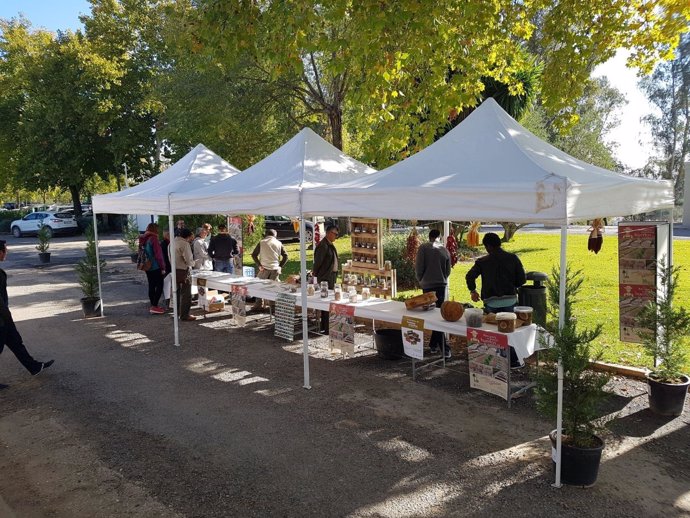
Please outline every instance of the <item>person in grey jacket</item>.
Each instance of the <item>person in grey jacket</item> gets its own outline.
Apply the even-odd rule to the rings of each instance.
[[[451,261],[449,252],[437,242],[441,233],[436,229],[429,231],[429,241],[419,247],[415,260],[415,271],[416,277],[424,293],[434,292],[437,298],[436,306],[440,307],[445,300],[447,285],[451,270]],[[451,353],[444,334],[439,331],[433,331],[429,345],[432,353],[436,353],[440,349],[446,358],[451,358]]]

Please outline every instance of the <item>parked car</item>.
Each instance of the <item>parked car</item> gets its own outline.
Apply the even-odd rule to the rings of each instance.
[[[51,236],[55,234],[75,234],[78,230],[78,226],[74,217],[70,214],[49,212],[34,212],[28,214],[19,220],[12,221],[10,228],[13,235],[18,238],[24,235],[36,235],[39,229],[42,225],[46,225]]]
[[[292,221],[288,216],[265,216],[265,229],[274,229],[277,233],[277,238],[282,241],[299,240],[299,231],[295,231]],[[313,242],[314,230],[312,222],[307,220],[306,225],[305,241],[308,243]]]

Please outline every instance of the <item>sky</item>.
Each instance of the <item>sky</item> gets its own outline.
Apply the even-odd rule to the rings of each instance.
[[[626,96],[628,104],[619,114],[622,123],[609,135],[609,140],[618,144],[616,155],[619,161],[628,167],[637,168],[644,166],[653,152],[650,133],[646,125],[640,122],[640,118],[654,110],[637,87],[637,79],[635,71],[625,68],[626,52],[620,52],[612,59],[595,69],[594,76],[607,76],[611,84]],[[52,31],[80,28],[79,15],[90,12],[90,3],[86,0],[0,0],[0,18],[16,17],[20,11],[29,19],[35,28],[41,27]]]

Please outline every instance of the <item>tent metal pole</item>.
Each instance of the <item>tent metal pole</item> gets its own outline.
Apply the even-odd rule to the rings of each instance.
[[[300,261],[301,271],[300,275],[301,287],[301,302],[302,324],[303,348],[304,383],[303,388],[310,389],[309,348],[307,303],[306,258],[306,252],[305,239],[306,229],[305,220],[301,212],[301,192],[300,194]]]
[[[554,487],[561,488],[562,436],[563,400],[563,369],[562,360],[559,356],[558,363],[558,385],[557,408],[556,447],[556,469]],[[559,329],[562,329],[565,324],[565,310],[566,280],[567,260],[566,256],[567,244],[567,223],[561,226],[560,272],[559,297]]]
[[[667,262],[668,266],[673,267],[673,245],[674,223],[674,209],[673,207],[669,209],[669,233],[670,233],[668,245],[668,258]]]
[[[92,214],[93,218],[93,225],[95,246],[96,260],[98,283],[98,290],[100,302],[100,314],[102,318],[104,315],[103,303],[102,292],[102,282],[100,264],[100,259],[98,243],[98,237],[97,224],[96,213],[95,210]]]
[[[171,276],[171,288],[173,308],[174,332],[174,346],[178,347],[180,346],[179,335],[179,321],[178,317],[177,290],[176,267],[175,240],[173,219],[171,209],[171,197],[172,193],[168,193],[168,224],[171,241],[168,247],[168,253],[170,257],[171,269],[172,270],[169,274]]]

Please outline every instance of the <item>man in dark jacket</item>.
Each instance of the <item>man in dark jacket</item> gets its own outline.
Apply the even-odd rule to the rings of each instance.
[[[471,299],[475,302],[484,301],[484,313],[512,312],[518,300],[517,289],[526,282],[526,278],[524,268],[518,256],[502,249],[500,237],[494,233],[486,233],[482,241],[488,254],[477,259],[472,267],[466,275],[467,286],[471,293]],[[519,363],[513,349],[511,347],[511,367],[518,367]],[[476,289],[476,279],[481,276],[481,298]]]
[[[339,267],[337,251],[333,243],[338,237],[338,228],[333,225],[329,225],[326,229],[326,234],[325,239],[322,239],[314,250],[314,260],[312,273],[317,279],[319,283],[324,281],[328,282],[328,288],[333,290],[337,276]],[[321,325],[323,334],[328,334],[329,330],[329,313],[326,311],[321,311]]]
[[[214,262],[214,271],[216,271],[233,274],[234,270],[233,257],[239,254],[237,241],[229,235],[226,225],[220,224],[218,227],[218,234],[212,237],[209,244],[208,253]]]
[[[436,306],[440,307],[445,300],[448,281],[451,271],[451,261],[449,252],[437,242],[441,233],[436,229],[429,231],[429,241],[419,247],[415,260],[415,271],[416,277],[424,293],[434,292],[437,298]],[[435,353],[440,349],[446,358],[451,358],[451,353],[444,334],[439,331],[433,331],[429,344],[431,353]]]
[[[0,269],[0,353],[5,345],[11,350],[23,366],[28,370],[31,375],[35,376],[53,364],[54,360],[43,362],[36,361],[28,352],[18,331],[12,317],[8,304],[7,281],[7,273],[2,269]],[[5,261],[7,254],[7,250],[6,241],[0,239],[0,262]],[[6,386],[0,385],[0,389]]]

